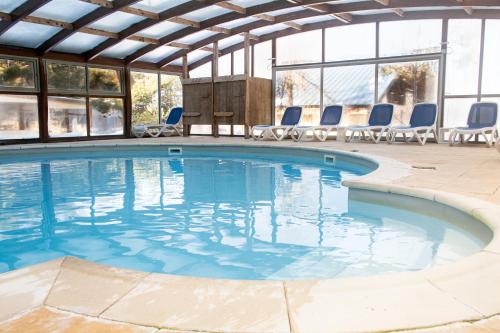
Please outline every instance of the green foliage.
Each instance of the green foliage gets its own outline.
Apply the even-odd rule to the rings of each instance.
[[[63,90],[85,90],[85,67],[65,64],[48,63],[47,68],[47,75],[48,85],[50,89]]]
[[[34,87],[34,70],[31,62],[19,60],[0,59],[0,85],[6,87],[23,87],[25,88]]]
[[[122,99],[116,98],[92,98],[91,103],[92,109],[97,111],[102,114],[106,118],[112,116],[114,113],[123,111],[123,103]]]
[[[118,70],[98,68],[89,68],[88,73],[89,71],[89,88],[91,91],[112,92],[120,92],[121,90],[120,76]]]

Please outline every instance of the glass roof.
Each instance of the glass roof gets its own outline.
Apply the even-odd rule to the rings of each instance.
[[[133,54],[132,60],[158,63],[178,52],[184,49],[165,45],[171,42],[191,45],[195,44],[200,47],[207,46],[204,41],[208,38],[217,35],[220,49],[227,48],[244,41],[240,33],[248,29],[252,35],[261,36],[284,30],[294,32],[286,22],[282,22],[283,15],[288,18],[301,17],[290,22],[305,26],[321,22],[336,21],[334,17],[302,6],[299,1],[275,0],[230,0],[226,2],[241,9],[236,12],[246,11],[249,15],[225,15],[235,12],[224,5],[212,2],[181,0],[142,0],[122,9],[112,9],[99,18],[92,17],[90,24],[80,31],[73,30],[67,23],[72,23],[88,15],[94,15],[99,8],[107,4],[100,1],[78,0],[52,0],[39,8],[30,12],[21,13],[20,20],[12,25],[5,25],[4,29],[0,26],[0,44],[36,49],[43,45],[54,51],[76,54],[85,54],[88,50],[93,57],[99,52],[90,51],[110,38],[114,38],[99,56],[122,59]],[[376,1],[360,0],[338,0],[323,2],[321,6],[331,6],[330,10],[335,11],[334,5],[351,5],[363,1],[363,10],[348,12],[354,18],[363,16],[364,21],[368,15],[372,15],[374,22],[380,14],[395,14],[390,1],[389,6],[383,6]],[[401,7],[402,11],[408,13],[406,19],[410,19],[416,12],[429,10],[463,14],[463,5],[458,1],[449,3],[445,6],[422,5],[418,0],[408,0],[407,7]],[[0,14],[8,15],[27,2],[27,0],[0,0]],[[496,10],[500,12],[500,6],[490,6],[491,1],[478,0],[472,8],[474,11],[487,10]],[[44,43],[63,29],[68,29],[68,38],[50,45]],[[190,63],[200,59],[211,52],[204,50],[192,50],[187,54]],[[277,23],[256,14],[264,14],[278,18]],[[119,34],[129,27],[133,27],[131,34]],[[159,20],[158,14],[165,12],[166,19]],[[171,63],[176,64],[183,62],[180,58]],[[217,18],[218,25],[213,25],[213,18]],[[134,53],[146,47],[148,52],[143,51]],[[145,41],[138,41],[138,37],[143,37]],[[213,42],[213,37],[205,42]],[[40,17],[48,21],[39,21]],[[116,39],[117,34],[122,39]],[[132,35],[137,38],[128,38]],[[144,24],[135,25],[140,22]]]
[[[43,6],[31,14],[33,16],[49,19],[59,20],[66,22],[73,22],[96,9],[100,7],[99,6],[84,2],[76,0],[52,0],[52,1]]]
[[[24,22],[19,22],[3,34],[0,37],[0,43],[5,44],[25,47],[34,48],[39,46],[54,35],[62,29],[50,26],[43,25]]]

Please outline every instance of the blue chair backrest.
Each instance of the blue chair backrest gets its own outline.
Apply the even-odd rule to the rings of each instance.
[[[496,103],[479,102],[481,103],[476,103],[472,104],[469,114],[467,123],[468,127],[472,128],[476,128],[491,127],[495,126],[497,122],[497,111],[498,107]]]
[[[292,107],[287,107],[285,111],[281,121],[281,125],[286,126],[294,126],[298,124],[300,120],[302,112],[302,107],[299,107],[296,106]]]
[[[182,116],[183,112],[183,108],[181,107],[176,107],[172,108],[165,122],[168,125],[174,125],[178,124]]]
[[[431,126],[435,124],[437,113],[437,105],[432,103],[421,103],[415,105],[412,112],[410,120],[410,127],[418,127]]]
[[[391,104],[377,104],[373,106],[369,119],[368,124],[370,126],[387,126],[391,123],[392,119],[394,106]]]
[[[320,125],[327,125],[334,126],[339,124],[342,116],[343,107],[340,105],[335,105],[331,106],[327,106],[324,110],[322,116],[321,115]]]

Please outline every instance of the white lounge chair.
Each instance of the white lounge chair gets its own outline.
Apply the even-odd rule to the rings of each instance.
[[[437,111],[437,105],[433,103],[418,103],[413,108],[410,120],[409,125],[405,126],[393,126],[389,128],[387,142],[391,143],[395,142],[397,134],[402,134],[405,141],[408,143],[415,139],[422,145],[424,146],[431,132],[437,141],[436,127]]]
[[[171,110],[167,118],[163,124],[157,125],[137,125],[133,127],[133,134],[137,137],[143,137],[146,135],[153,137],[158,137],[162,135],[169,134],[176,134],[180,136],[182,135],[182,120],[183,108],[179,107],[175,107],[171,109]]]
[[[394,106],[393,104],[375,104],[372,108],[369,119],[367,125],[360,125],[348,126],[346,129],[346,134],[349,130],[351,132],[350,136],[346,136],[345,142],[349,142],[352,141],[356,134],[359,133],[359,137],[365,139],[365,133],[369,139],[375,143],[379,143],[384,133],[388,130],[390,125],[392,121]]]
[[[498,137],[497,120],[498,107],[497,103],[487,102],[473,103],[468,116],[467,126],[463,127],[457,127],[451,130],[449,141],[449,145],[453,146],[459,137],[461,142],[468,142],[476,135],[482,135],[490,148]],[[469,136],[465,141],[464,139],[465,134]]]
[[[334,105],[332,106],[328,106],[325,108],[321,117],[320,124],[316,126],[297,126],[291,131],[290,135],[294,141],[309,140],[316,139],[323,142],[327,139],[329,134],[333,131],[337,131],[341,120],[343,108],[341,105]]]
[[[302,116],[302,107],[287,107],[281,120],[281,124],[276,126],[270,125],[259,125],[253,126],[251,130],[251,134],[254,140],[263,140],[268,139],[280,141],[287,137],[291,132],[298,124]]]

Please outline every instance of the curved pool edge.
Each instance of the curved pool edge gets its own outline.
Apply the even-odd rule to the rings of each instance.
[[[379,167],[370,174],[345,181],[345,185],[354,188],[399,194],[430,200],[455,208],[471,215],[493,230],[493,239],[482,251],[452,263],[417,272],[397,273],[366,277],[295,281],[264,281],[222,280],[176,276],[154,273],[145,273],[111,267],[69,257],[17,270],[0,275],[0,294],[10,294],[0,300],[0,321],[8,319],[14,314],[44,305],[89,316],[146,326],[187,331],[224,332],[286,332],[385,331],[433,327],[450,323],[481,320],[500,313],[500,288],[497,282],[500,278],[500,206],[460,195],[392,184],[411,170],[408,165],[394,160],[368,155]],[[288,147],[284,149],[311,149],[366,158],[366,154],[359,154],[320,148]],[[81,145],[47,145],[51,148],[81,148]],[[157,302],[154,310],[145,305],[153,300]],[[273,145],[260,144],[252,147],[277,147]],[[246,313],[249,307],[256,310],[251,316]],[[139,146],[114,144],[107,147]],[[182,144],[161,144],[165,146],[178,146]],[[26,281],[37,281],[34,286]],[[218,144],[215,146],[238,146]],[[159,145],[145,144],[140,146]]]

